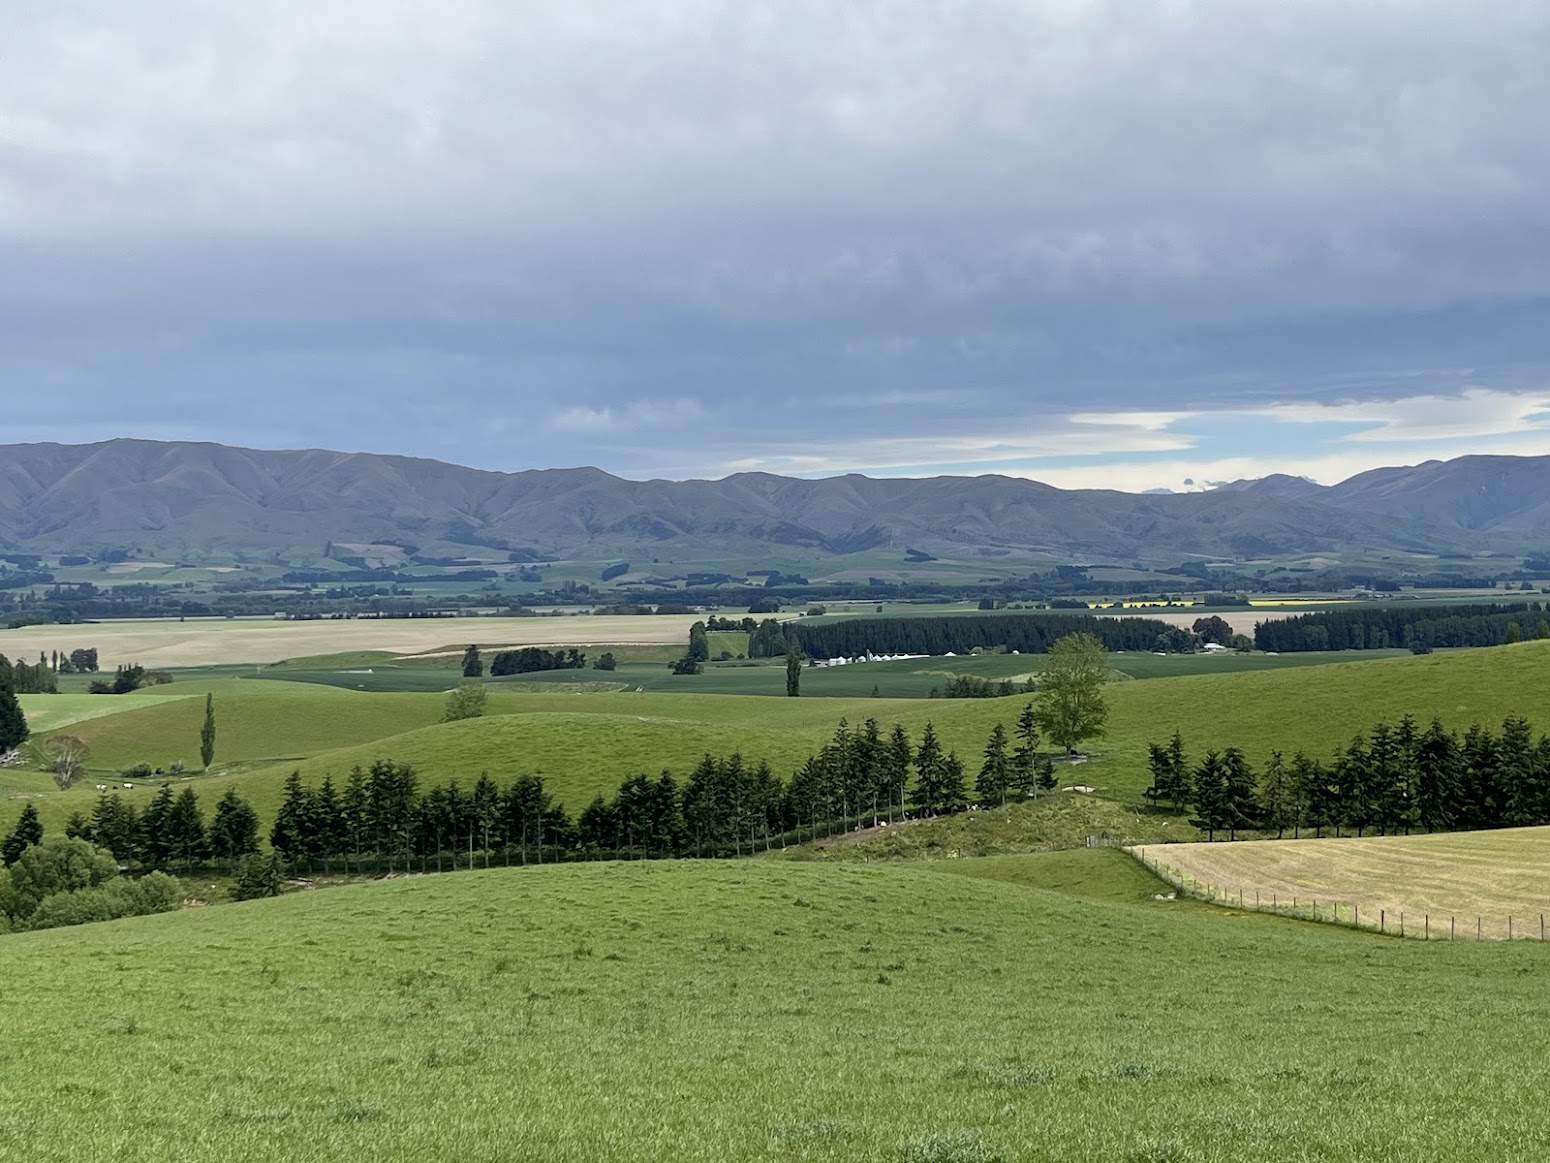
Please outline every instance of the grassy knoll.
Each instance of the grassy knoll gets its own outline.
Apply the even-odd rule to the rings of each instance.
[[[1117,802],[1077,793],[1054,793],[1034,802],[925,820],[910,821],[838,835],[786,850],[784,858],[802,860],[851,861],[948,860],[1078,848],[1092,835],[1120,840],[1139,836],[1160,842],[1195,838],[1199,833],[1185,821],[1148,813],[1144,816]]]
[[[216,770],[229,770],[262,811],[272,810],[285,774],[297,765],[314,777],[386,756],[415,762],[427,782],[543,771],[573,811],[636,771],[686,771],[705,750],[767,759],[784,778],[829,735],[840,717],[905,723],[915,737],[930,719],[947,747],[958,749],[972,775],[991,725],[1014,720],[1023,699],[950,700],[846,698],[756,699],[725,695],[637,692],[586,694],[529,693],[519,684],[492,684],[489,716],[475,722],[438,727],[445,696],[438,693],[367,694],[308,684],[243,680],[215,685],[219,726]],[[1146,745],[1180,729],[1193,756],[1208,748],[1239,744],[1258,765],[1272,749],[1306,748],[1325,756],[1377,719],[1412,712],[1424,723],[1435,713],[1455,727],[1521,712],[1542,728],[1550,728],[1550,716],[1540,694],[1550,673],[1550,643],[1526,642],[1513,646],[1254,673],[1210,674],[1110,685],[1110,734],[1093,745],[1091,762],[1057,771],[1062,782],[1094,785],[1103,796],[1139,806],[1147,783]],[[194,766],[205,687],[190,683],[164,688],[184,693],[71,728],[94,746],[93,765],[100,770],[147,760],[158,766],[179,758]],[[90,780],[65,795],[45,793],[39,804],[46,826],[91,803]],[[29,793],[48,781],[0,771],[0,790]],[[9,828],[21,806],[0,802],[0,828]],[[204,776],[216,796],[225,785]]]
[[[1030,854],[988,856],[976,859],[962,859],[936,866],[938,870],[981,879],[1004,881],[1032,888],[1049,890],[1084,899],[1129,903],[1150,902],[1158,893],[1168,891],[1149,871],[1118,848],[1076,848]]]
[[[1478,930],[1492,940],[1507,937],[1507,917],[1515,918],[1514,935],[1540,937],[1539,916],[1550,913],[1550,827],[1429,835],[1148,846],[1137,851],[1196,884],[1213,886],[1228,899],[1242,891],[1249,902],[1258,891],[1261,901],[1338,901],[1348,919],[1354,905],[1364,923],[1379,924],[1381,909],[1396,926],[1401,912],[1407,917],[1406,934],[1419,935],[1428,915],[1432,936],[1447,936],[1449,917],[1457,918],[1460,933],[1473,938]]]
[[[996,1160],[1525,1159],[1550,1133],[1544,1053],[1523,1022],[1542,1007],[1542,948],[1409,943],[1193,905],[1139,899],[1095,861],[1087,900],[1041,887],[1072,875],[1071,857],[1046,872],[991,861],[968,877],[908,866],[809,866],[762,862],[568,866],[416,878],[0,939],[0,973],[8,983],[7,1069],[0,1077],[0,1153],[40,1161],[112,1158],[127,1163],[240,1158],[271,1160],[839,1160],[974,1163]]]

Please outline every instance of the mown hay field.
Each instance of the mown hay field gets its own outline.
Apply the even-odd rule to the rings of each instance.
[[[1550,828],[1540,827],[1427,835],[1140,846],[1135,852],[1149,862],[1163,866],[1170,878],[1182,878],[1231,902],[1241,895],[1248,906],[1324,903],[1320,914],[1393,929],[1410,936],[1507,938],[1509,917],[1514,919],[1512,936],[1540,939],[1540,917],[1550,920]]]
[[[1525,1160],[1550,1136],[1546,1057],[1524,1023],[1543,1009],[1543,948],[1383,941],[1362,933],[1147,898],[1120,852],[1069,853],[1047,872],[1000,860],[967,877],[914,865],[794,865],[763,861],[554,866],[418,877],[0,939],[8,1069],[0,1074],[0,1154],[41,1163],[111,1158],[121,1163],[252,1160],[427,1160],[863,1161],[867,1163],[1014,1163],[1051,1160]],[[1074,878],[1097,888],[1082,898],[1050,887]]]
[[[0,629],[0,651],[13,659],[35,659],[39,652],[96,648],[103,668],[132,663],[152,669],[231,663],[271,663],[290,658],[367,650],[420,653],[464,642],[477,642],[483,647],[684,644],[694,615],[629,616],[580,614],[515,618],[352,619],[304,621],[251,618],[238,619],[134,620]]]

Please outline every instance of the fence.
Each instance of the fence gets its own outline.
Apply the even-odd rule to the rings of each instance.
[[[1550,934],[1545,913],[1517,915],[1451,914],[1396,910],[1370,906],[1364,910],[1359,902],[1327,897],[1293,895],[1240,887],[1226,889],[1194,878],[1135,847],[1125,845],[1124,850],[1183,896],[1213,904],[1359,929],[1390,936],[1434,940],[1532,940],[1544,942]]]

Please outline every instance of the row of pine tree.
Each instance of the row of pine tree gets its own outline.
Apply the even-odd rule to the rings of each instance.
[[[1177,731],[1168,743],[1149,746],[1150,786],[1144,794],[1154,803],[1197,813],[1193,822],[1213,839],[1218,831],[1234,838],[1239,830],[1274,830],[1277,836],[1334,833],[1407,834],[1417,828],[1429,831],[1472,830],[1550,824],[1550,736],[1534,737],[1530,724],[1522,716],[1508,716],[1498,732],[1476,724],[1461,736],[1435,719],[1423,731],[1409,714],[1394,724],[1379,722],[1324,761],[1299,750],[1289,759],[1276,750],[1257,773],[1239,747],[1208,751],[1198,762],[1192,762]]]

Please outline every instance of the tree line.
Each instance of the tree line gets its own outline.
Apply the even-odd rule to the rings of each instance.
[[[803,652],[813,658],[852,657],[869,653],[935,655],[971,653],[975,648],[1016,650],[1022,653],[1046,653],[1055,641],[1078,632],[1092,635],[1108,650],[1151,650],[1159,633],[1168,627],[1161,620],[1138,617],[1109,617],[1031,613],[897,618],[862,617],[829,623],[794,622],[785,624]]]
[[[1550,736],[1535,737],[1528,721],[1519,715],[1506,717],[1497,733],[1476,723],[1461,736],[1434,718],[1424,730],[1407,714],[1395,724],[1381,721],[1324,760],[1299,750],[1289,758],[1275,750],[1257,773],[1239,747],[1208,751],[1198,762],[1190,761],[1178,732],[1165,744],[1150,744],[1148,763],[1153,782],[1143,794],[1156,805],[1195,811],[1194,823],[1214,839],[1216,832],[1261,829],[1299,836],[1304,832],[1407,834],[1419,827],[1427,831],[1474,830],[1550,824]]]
[[[1529,638],[1550,638],[1550,623],[1540,602],[1431,606],[1362,607],[1304,614],[1288,618],[1263,621],[1255,627],[1254,641],[1259,650],[1279,652],[1405,648],[1421,654],[1439,648],[1497,646]]]

